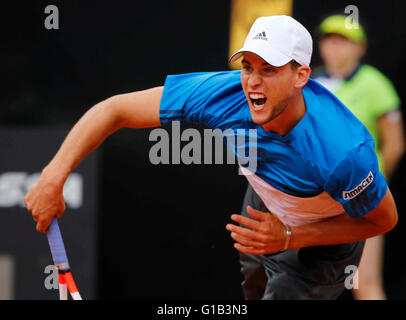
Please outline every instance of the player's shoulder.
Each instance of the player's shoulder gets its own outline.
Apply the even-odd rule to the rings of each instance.
[[[295,138],[295,147],[304,158],[311,163],[321,171],[322,175],[327,174],[343,159],[351,156],[353,152],[358,146],[363,144],[370,140],[374,141],[366,128],[337,97],[324,87],[313,80],[309,80],[303,91],[307,110],[305,116],[306,120],[299,133]]]

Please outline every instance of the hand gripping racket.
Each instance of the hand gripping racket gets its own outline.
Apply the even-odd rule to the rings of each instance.
[[[60,300],[68,300],[67,290],[69,290],[73,300],[82,300],[72,276],[65,249],[62,237],[60,231],[58,223],[56,218],[54,217],[47,231],[47,236],[55,267],[58,269],[58,273],[59,293]]]

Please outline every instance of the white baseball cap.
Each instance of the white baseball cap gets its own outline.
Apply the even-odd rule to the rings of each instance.
[[[292,60],[294,60],[301,65],[309,66],[310,64],[313,46],[312,38],[310,34],[304,26],[290,16],[282,15],[274,15],[276,16],[261,17],[257,19],[252,26],[245,40],[243,47],[230,57],[230,62],[233,62],[240,58],[246,52],[251,52],[257,55],[271,65],[278,67],[286,64]]]

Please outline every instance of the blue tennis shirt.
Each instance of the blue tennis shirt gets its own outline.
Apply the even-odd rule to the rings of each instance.
[[[281,216],[295,215],[299,212],[292,210],[293,205],[306,207],[314,198],[313,207],[309,209],[309,214],[300,223],[316,221],[321,217],[318,206],[330,206],[332,200],[353,218],[361,217],[375,208],[386,194],[387,184],[378,167],[377,158],[374,151],[374,141],[366,128],[331,92],[315,81],[310,79],[303,89],[306,111],[305,115],[287,135],[283,136],[273,132],[267,132],[252,121],[248,104],[240,82],[240,71],[223,71],[170,75],[166,79],[160,105],[160,124],[167,124],[175,120],[186,123],[203,124],[211,128],[230,129],[248,134],[248,129],[257,129],[257,160],[254,180],[248,179],[271,210],[281,210]],[[321,194],[332,198],[330,202],[317,201]],[[309,218],[312,213],[317,213],[313,220]]]

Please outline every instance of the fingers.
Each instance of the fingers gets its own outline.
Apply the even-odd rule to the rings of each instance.
[[[51,223],[46,224],[42,223],[37,223],[36,228],[37,231],[43,233],[45,233],[47,230],[50,224]]]
[[[262,255],[267,253],[267,251],[263,249],[256,248],[250,247],[246,247],[238,243],[235,243],[234,246],[238,251],[247,254]]]
[[[39,220],[39,214],[33,213],[32,212],[32,216],[35,222],[38,222]]]
[[[36,224],[36,229],[38,232],[42,232],[42,233],[46,232],[50,224],[53,217],[54,216],[49,216],[47,217],[41,217],[38,221],[37,226]]]
[[[236,241],[244,246],[248,247],[263,248],[265,247],[265,244],[261,242],[256,241],[249,238],[247,238],[237,233],[233,232],[231,232],[231,237]]]
[[[254,209],[250,206],[247,206],[247,211],[249,215],[256,219],[260,221],[264,221],[268,219],[272,215],[268,212],[264,212]]]
[[[239,215],[234,214],[231,217],[232,220],[240,224],[246,226],[244,227],[250,228],[254,230],[258,230],[260,228],[261,224],[259,221],[246,217]]]
[[[261,255],[280,251],[283,246],[282,242],[284,237],[282,224],[277,217],[269,213],[256,210],[249,206],[247,206],[247,211],[251,218],[240,215],[234,214],[230,217],[234,222],[238,223],[242,226],[238,226],[233,224],[227,224],[226,229],[231,232],[231,236],[236,242],[233,246],[240,252],[248,254],[256,254]]]
[[[24,198],[24,202],[27,209],[31,213],[34,220],[37,224],[35,229],[40,232],[46,232],[50,224],[53,217],[56,216],[57,219],[61,218],[62,215],[66,208],[62,192],[60,190],[50,189],[45,192],[44,188],[40,188],[33,186]],[[48,192],[49,190],[54,192]]]
[[[264,226],[268,224],[263,222],[272,222],[275,218],[271,213],[267,212],[263,212],[256,210],[249,206],[247,206],[247,211],[254,219],[240,215],[235,214],[231,216],[231,219],[236,222],[248,228],[250,228],[257,231],[265,231]]]
[[[231,237],[237,242],[233,245],[237,250],[243,253],[250,254],[263,254],[267,253],[267,246],[268,236],[256,231],[250,230],[249,229],[230,224],[226,225],[227,230],[231,231]]]
[[[65,204],[60,210],[56,210],[51,212],[52,213],[47,213],[39,214],[34,211],[32,214],[33,218],[37,223],[36,228],[37,231],[42,232],[46,232],[50,224],[52,219],[54,216],[58,219],[60,219],[65,209]]]
[[[232,232],[232,233],[236,234],[245,238],[249,238],[256,241],[266,241],[266,236],[258,232],[245,228],[237,226],[232,224],[228,224],[226,227],[228,231]]]
[[[27,210],[27,211],[31,212],[32,210],[32,208],[29,203],[25,198],[24,200],[24,204]]]
[[[60,219],[62,215],[66,209],[66,207],[65,203],[63,199],[61,199],[61,203],[60,208],[56,214],[57,219]]]
[[[30,199],[30,193],[27,193],[25,197],[24,198],[24,203],[26,207],[26,209],[30,212],[32,212],[32,205]]]

